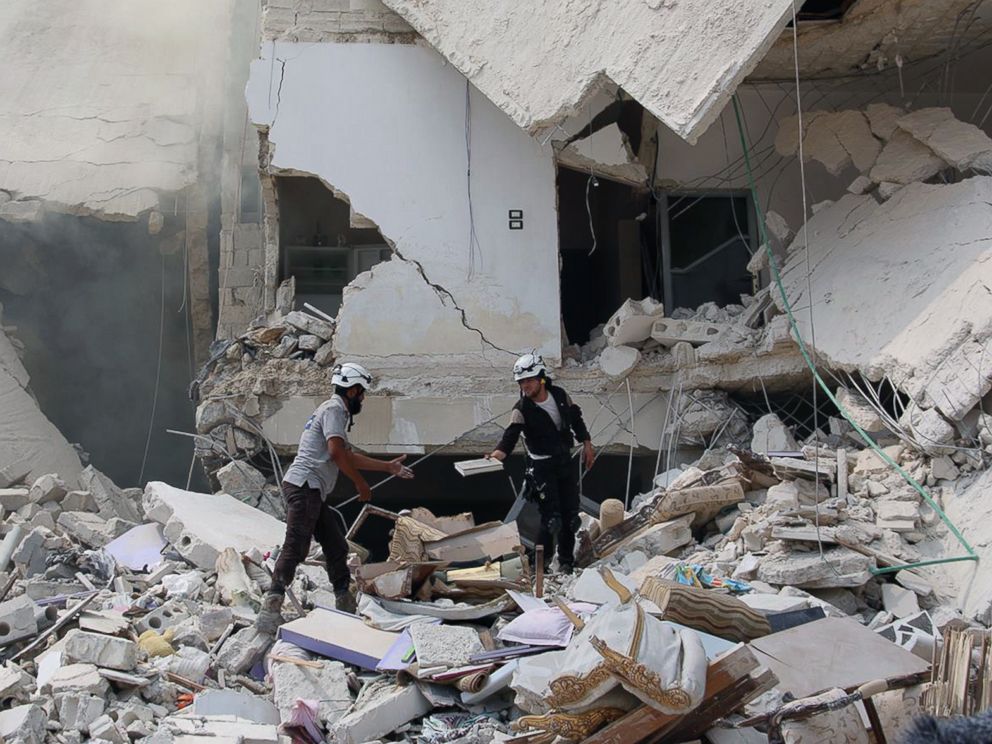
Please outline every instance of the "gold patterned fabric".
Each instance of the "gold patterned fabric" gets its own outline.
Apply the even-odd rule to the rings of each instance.
[[[580,713],[551,713],[539,716],[523,716],[512,724],[517,731],[525,731],[529,729],[535,729],[559,736],[569,741],[582,741],[600,728],[624,715],[625,710],[612,707],[599,707]]]

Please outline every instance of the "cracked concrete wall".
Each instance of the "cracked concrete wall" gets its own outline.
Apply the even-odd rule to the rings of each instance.
[[[198,143],[208,108],[222,105],[220,90],[212,90],[226,62],[226,45],[218,42],[218,31],[228,27],[232,0],[204,3],[197,0],[179,0],[165,4],[151,0],[51,0],[11,0],[0,4],[0,37],[3,41],[5,68],[0,80],[0,126],[5,134],[0,146],[0,200],[14,199],[0,206],[0,217],[33,209],[38,199],[49,209],[112,219],[133,219],[142,212],[159,206],[161,192],[176,193],[198,179]]]
[[[534,348],[551,360],[561,357],[555,170],[552,148],[528,137],[436,53],[420,45],[265,42],[252,69],[247,91],[252,122],[267,131],[270,171],[314,175],[348,198],[354,210],[375,222],[394,249],[394,257],[360,276],[346,290],[334,340],[336,355],[360,358],[375,367],[405,359],[438,359],[477,366],[504,365],[517,353]],[[508,210],[523,209],[524,230],[509,230]],[[468,139],[471,153],[471,202],[468,197]]]
[[[417,35],[408,23],[378,0],[275,0],[264,0],[262,38],[301,42],[357,42],[412,43]]]
[[[480,0],[384,0],[521,127],[533,133],[578,115],[588,120],[587,103],[596,92],[612,84],[622,88],[681,137],[693,141],[704,132],[737,87],[779,35],[794,7],[791,0],[752,0],[746,3],[714,2],[710,0],[606,0],[533,3],[522,13],[517,5]]]

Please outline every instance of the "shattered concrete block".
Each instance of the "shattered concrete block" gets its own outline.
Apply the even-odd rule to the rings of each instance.
[[[109,685],[106,679],[100,675],[98,668],[94,664],[81,663],[61,666],[42,687],[42,692],[49,690],[54,695],[77,693],[86,693],[105,698],[109,690]]]
[[[296,351],[298,344],[298,338],[290,333],[282,337],[279,342],[270,352],[271,356],[277,358],[286,358]]]
[[[88,734],[90,725],[99,718],[105,711],[106,703],[103,698],[86,694],[65,694],[57,697],[56,702],[59,720],[64,730],[75,730]]]
[[[896,132],[882,150],[869,174],[872,180],[878,183],[885,182],[892,182],[904,185],[928,179],[947,167],[947,163],[927,147],[905,131],[900,130]]]
[[[324,341],[330,340],[334,334],[334,325],[326,320],[321,319],[300,311],[292,311],[285,316],[284,321],[305,334],[315,335]]]
[[[777,212],[770,210],[765,212],[765,225],[768,231],[783,245],[787,245],[791,240],[794,234],[787,221],[784,217]]]
[[[790,431],[776,414],[770,413],[761,417],[753,426],[752,431],[751,450],[756,453],[765,454],[772,452],[794,452],[799,451],[799,446]]]
[[[885,500],[875,502],[875,509],[877,518],[884,521],[893,520],[908,520],[914,523],[919,517],[919,508],[917,504],[911,501],[891,500]]]
[[[885,103],[871,103],[866,108],[866,114],[873,134],[883,140],[889,140],[897,129],[897,121],[906,114],[904,110]]]
[[[185,603],[180,600],[170,600],[158,608],[150,612],[133,625],[139,634],[149,630],[160,632],[177,625],[190,617],[191,613]]]
[[[50,502],[57,502],[61,501],[67,492],[65,483],[55,474],[46,474],[37,479],[32,485],[28,497],[30,502],[38,505]]]
[[[410,632],[417,656],[418,665],[423,669],[443,668],[447,669],[468,665],[470,657],[485,650],[477,631],[470,627],[427,623],[418,623],[410,627]]]
[[[382,694],[369,701],[365,706],[345,716],[332,726],[331,733],[335,742],[339,744],[358,744],[379,738],[394,731],[405,724],[428,713],[433,707],[414,684],[404,687],[393,687],[384,689]]]
[[[799,505],[799,497],[798,486],[795,481],[785,481],[767,489],[765,504],[767,507],[776,511],[786,511],[798,509]]]
[[[108,520],[115,517],[139,524],[145,520],[140,507],[140,500],[133,497],[133,491],[124,492],[115,485],[112,480],[91,465],[84,469],[80,477],[80,483],[83,490],[88,490],[93,496],[97,504],[99,515]]]
[[[323,660],[319,668],[302,667],[291,663],[273,661],[271,668],[274,701],[283,722],[288,721],[294,703],[300,698],[318,701],[318,723],[322,725],[330,725],[340,718],[351,706],[351,697],[348,686],[346,669],[341,662]]]
[[[749,260],[746,268],[749,273],[755,276],[759,275],[763,271],[770,269],[767,251],[763,243],[754,253]]]
[[[98,548],[102,547],[112,540],[114,536],[111,532],[106,520],[96,514],[85,512],[74,512],[64,511],[58,517],[57,524],[64,532],[91,548]]]
[[[35,528],[23,538],[12,556],[15,565],[25,578],[29,578],[44,571],[46,567],[46,561],[47,549],[45,545],[48,533],[41,528]]]
[[[334,360],[334,352],[333,343],[329,342],[326,342],[317,349],[314,356],[314,361],[321,366],[329,366]]]
[[[34,691],[36,686],[34,678],[14,662],[8,662],[0,668],[0,701],[10,702],[8,701],[22,702],[26,701],[30,693]]]
[[[695,514],[689,514],[678,518],[650,526],[627,539],[617,549],[625,552],[640,551],[649,556],[666,555],[691,542],[693,538],[690,527]]]
[[[908,428],[919,446],[928,454],[939,455],[950,451],[947,447],[941,446],[953,441],[957,430],[935,409],[922,409],[914,403],[909,405],[900,419],[900,424]]]
[[[959,421],[965,417],[992,388],[992,366],[987,363],[987,352],[985,345],[974,340],[968,340],[941,361],[937,370],[928,380],[925,387],[927,397],[939,411],[952,421]]]
[[[896,123],[899,129],[906,131],[950,164],[962,171],[973,169],[987,174],[992,168],[992,140],[980,129],[975,125],[957,120],[950,108],[924,108],[912,112],[898,119]]]
[[[129,744],[130,740],[126,733],[117,724],[109,715],[104,714],[90,724],[90,733],[91,739],[108,741],[114,744]]]
[[[758,569],[758,579],[769,584],[807,588],[852,587],[863,586],[871,577],[869,569],[875,565],[873,559],[846,548],[838,547],[824,551],[824,559],[817,553],[783,553],[766,556],[762,561]]]
[[[730,326],[722,323],[713,323],[701,321],[664,319],[655,321],[651,328],[650,334],[652,339],[665,346],[671,346],[680,342],[685,342],[698,346],[716,340]]]
[[[36,617],[37,605],[24,594],[13,599],[0,603],[0,645],[4,646],[19,640],[31,637],[37,634],[38,628]]]
[[[260,633],[253,627],[247,627],[231,635],[224,643],[218,653],[217,664],[234,673],[242,673],[250,669],[264,654],[272,644],[273,638]]]
[[[851,391],[844,387],[838,387],[836,393],[837,400],[853,421],[864,430],[871,433],[883,431],[885,428],[884,423],[876,408],[870,404],[868,400],[858,393]]]
[[[71,491],[66,494],[61,503],[62,509],[66,511],[93,512],[98,511],[98,507],[95,499],[89,491]]]
[[[127,639],[74,629],[65,636],[64,656],[70,663],[89,663],[97,666],[126,671],[133,669],[137,663],[138,651],[137,644]]]
[[[637,365],[641,357],[641,352],[637,349],[629,346],[622,345],[607,347],[600,355],[598,360],[600,369],[613,380],[624,379]]]
[[[234,460],[220,469],[215,474],[224,492],[245,503],[256,506],[267,481],[263,474],[246,462]]]
[[[887,181],[879,183],[877,192],[880,198],[884,201],[889,199],[904,187],[905,185]]]
[[[215,606],[209,608],[203,609],[198,613],[197,618],[198,626],[201,633],[208,642],[213,642],[220,638],[223,633],[233,621],[233,613],[230,607]]]
[[[630,299],[626,300],[605,325],[603,332],[609,346],[621,346],[640,342],[649,338],[653,322],[664,315],[664,306],[650,298],[646,298],[639,301]]]
[[[0,488],[0,507],[6,512],[15,512],[29,503],[28,495],[30,490],[26,488]]]
[[[298,340],[298,348],[305,351],[316,352],[324,342],[320,337],[312,334],[302,334]]]
[[[48,714],[42,706],[37,704],[27,704],[0,711],[0,737],[5,742],[31,744],[40,744],[46,740],[46,724],[48,720]]]
[[[961,473],[951,458],[947,456],[934,457],[931,461],[931,474],[935,480],[956,480]]]

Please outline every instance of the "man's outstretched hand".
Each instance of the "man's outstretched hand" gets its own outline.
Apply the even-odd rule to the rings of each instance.
[[[402,464],[407,455],[403,454],[389,461],[389,472],[394,476],[405,479],[411,479],[415,477],[412,469]]]

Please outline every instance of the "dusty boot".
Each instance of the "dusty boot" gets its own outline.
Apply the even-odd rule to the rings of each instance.
[[[335,607],[337,610],[351,614],[357,614],[357,605],[355,597],[349,591],[345,590],[343,591],[335,592]]]
[[[262,601],[260,610],[255,621],[255,627],[259,633],[274,636],[277,632],[282,622],[281,608],[283,604],[285,595],[279,592],[269,591],[264,597]]]

